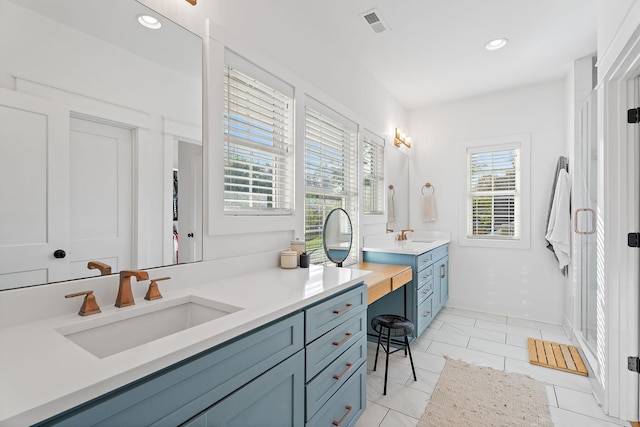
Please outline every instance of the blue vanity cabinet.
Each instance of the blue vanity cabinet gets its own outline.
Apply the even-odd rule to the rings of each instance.
[[[364,262],[371,262],[411,266],[413,271],[412,282],[376,301],[369,306],[369,321],[375,315],[387,313],[405,315],[417,326],[413,338],[420,336],[446,302],[448,298],[448,245],[442,245],[424,253],[417,255],[393,253],[389,252],[365,251],[363,256]],[[369,325],[369,331],[370,336],[376,335]]]
[[[354,425],[366,407],[366,327],[367,287],[361,283],[345,291],[254,330],[56,416],[37,424],[41,426],[186,426],[193,427],[216,426],[296,426],[330,424],[335,421],[344,426]]]
[[[296,411],[285,418],[290,419],[297,416],[291,424],[279,423],[274,425],[301,425],[304,420],[303,404],[299,397],[304,392],[304,357],[295,355],[302,355],[304,344],[304,314],[300,312],[257,329],[226,343],[194,356],[43,422],[38,425],[75,426],[153,426],[180,425],[216,404],[229,396],[233,402],[238,400],[232,397],[237,390],[242,395],[242,390],[246,385],[250,391],[258,384],[267,388],[282,390],[285,394],[280,403],[277,398],[270,402],[270,410],[280,413],[287,412],[293,403],[286,399],[297,399]],[[284,385],[264,372],[277,369],[283,378],[288,378]],[[221,403],[222,409],[216,409],[216,413],[229,412],[233,405]]]

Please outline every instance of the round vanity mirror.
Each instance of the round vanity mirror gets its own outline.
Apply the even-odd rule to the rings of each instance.
[[[323,231],[323,244],[325,253],[328,259],[333,262],[340,268],[344,260],[348,257],[352,243],[352,224],[348,214],[343,208],[336,208],[329,213],[325,221]]]

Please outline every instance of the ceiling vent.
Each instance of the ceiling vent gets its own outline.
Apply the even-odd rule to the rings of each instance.
[[[367,11],[360,14],[365,20],[369,25],[375,33],[380,33],[390,29],[390,28],[383,19],[380,13],[377,9],[372,9]]]

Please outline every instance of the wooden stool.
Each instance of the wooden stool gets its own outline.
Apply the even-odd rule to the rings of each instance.
[[[374,364],[373,371],[376,371],[379,349],[381,345],[386,353],[386,359],[383,395],[386,395],[388,373],[389,355],[403,349],[406,357],[407,353],[410,359],[414,380],[417,381],[415,370],[412,357],[408,338],[413,332],[415,328],[414,324],[404,317],[391,314],[386,314],[373,317],[371,323],[372,329],[378,333],[378,339]],[[401,346],[392,351],[390,347],[392,343]],[[381,341],[383,334],[386,336],[386,347]],[[395,337],[404,337],[404,340],[395,339]]]

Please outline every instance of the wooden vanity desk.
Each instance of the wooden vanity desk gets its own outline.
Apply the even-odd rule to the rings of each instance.
[[[385,264],[366,262],[362,262],[358,264],[350,267],[358,269],[372,271],[372,275],[365,279],[365,283],[368,289],[368,304],[370,304],[386,295],[412,281],[412,268],[409,266],[401,265]]]

